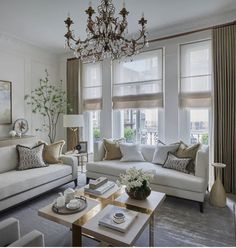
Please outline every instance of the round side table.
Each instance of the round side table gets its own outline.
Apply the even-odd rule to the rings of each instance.
[[[226,195],[225,190],[220,178],[220,172],[224,167],[225,169],[226,165],[221,163],[212,163],[212,166],[215,167],[216,179],[211,189],[210,196],[210,203],[214,206],[221,207],[225,207],[226,205]]]

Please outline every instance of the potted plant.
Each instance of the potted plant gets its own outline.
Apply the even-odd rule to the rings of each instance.
[[[150,185],[150,181],[153,177],[153,173],[149,172],[151,171],[146,171],[146,172],[141,169],[137,169],[134,167],[125,171],[127,172],[125,173],[120,175],[118,180],[118,184],[121,185],[125,185],[126,187],[126,192],[129,196],[131,198],[137,200],[143,200],[147,198],[150,195],[151,191]]]
[[[51,144],[55,141],[57,129],[58,120],[60,115],[66,113],[67,108],[69,105],[67,104],[66,93],[62,88],[62,80],[60,85],[53,85],[49,83],[49,75],[47,70],[45,70],[46,75],[45,79],[40,79],[40,86],[32,91],[31,90],[31,95],[25,95],[25,100],[27,100],[27,104],[32,105],[32,113],[38,113],[43,116],[46,123],[44,124],[42,129],[38,128],[37,127],[36,131],[48,131],[48,137]]]

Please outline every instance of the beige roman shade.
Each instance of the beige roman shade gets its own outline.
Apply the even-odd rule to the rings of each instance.
[[[83,107],[83,111],[89,111],[100,110],[102,107],[102,82],[101,67],[101,63],[97,62],[99,63],[84,63],[82,66],[82,87]]]
[[[180,107],[185,108],[204,108],[211,107],[212,103],[212,69],[211,41],[209,40],[205,40],[192,43],[184,44],[180,46],[180,80],[179,103]]]
[[[183,108],[200,108],[211,107],[212,102],[211,97],[212,97],[212,93],[210,92],[196,92],[192,93],[181,93],[180,96],[180,106]]]
[[[135,56],[132,61],[122,62],[115,61],[113,64],[113,109],[148,108],[154,108],[163,107],[163,58],[162,60],[163,54],[162,48],[154,51],[144,52]]]

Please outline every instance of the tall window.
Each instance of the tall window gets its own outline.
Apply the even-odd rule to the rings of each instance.
[[[83,92],[82,96],[83,100],[83,107],[84,111],[95,110],[100,110],[102,106],[102,80],[101,69],[101,65],[100,63],[92,64],[94,63],[90,63],[86,64],[83,64],[82,68],[82,78]]]
[[[122,135],[126,140],[128,142],[139,142],[142,144],[153,144],[157,143],[158,137],[158,110],[156,109],[129,109],[121,111],[121,112],[123,116],[123,135]]]
[[[153,144],[157,142],[158,138],[158,108],[163,107],[163,52],[161,48],[157,50],[143,53],[136,56],[133,61],[125,62],[114,62],[113,67],[113,107],[116,115],[120,114],[120,135],[126,138],[127,142],[139,142],[145,144]]]
[[[91,114],[91,118],[93,130],[93,140],[96,141],[100,140],[101,139],[100,124],[100,111],[92,111]]]
[[[207,145],[209,144],[209,110],[207,109],[191,109],[189,110],[190,118],[190,143],[192,144],[200,142],[201,143]]]
[[[209,140],[209,124],[211,104],[212,78],[212,66],[211,47],[211,43],[210,39],[205,41],[202,41],[186,44],[180,46],[180,92],[179,96],[180,100],[180,107],[182,108],[182,112],[186,112],[187,117],[185,120],[188,125],[181,125],[181,128],[186,128],[186,132],[189,132],[189,141],[192,143],[200,142],[204,144],[208,144]]]
[[[83,92],[82,90],[83,107],[85,118],[85,122],[86,122],[85,126],[86,140],[88,140],[90,149],[91,151],[93,148],[93,142],[100,139],[101,135],[100,134],[100,111],[102,107],[102,76],[101,63],[92,64],[94,63],[89,63],[87,64],[83,64],[82,69],[82,84]]]

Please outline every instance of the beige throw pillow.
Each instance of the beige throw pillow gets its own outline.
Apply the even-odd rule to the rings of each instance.
[[[48,144],[42,141],[39,141],[39,143],[43,143],[45,144],[43,154],[44,161],[49,164],[53,164],[64,163],[59,159],[62,151],[63,146],[65,145],[65,141],[63,140],[60,141],[56,142],[52,144]]]
[[[194,144],[190,146],[186,145],[185,143],[181,141],[178,149],[175,154],[176,155],[180,158],[192,158],[192,160],[189,164],[186,169],[191,173],[195,174],[195,161],[197,153],[201,145],[200,143]]]
[[[114,141],[107,139],[103,139],[103,144],[105,149],[105,153],[104,160],[117,160],[122,158],[122,154],[120,149],[120,145],[119,145],[123,140],[124,139],[118,140],[114,140]]]

